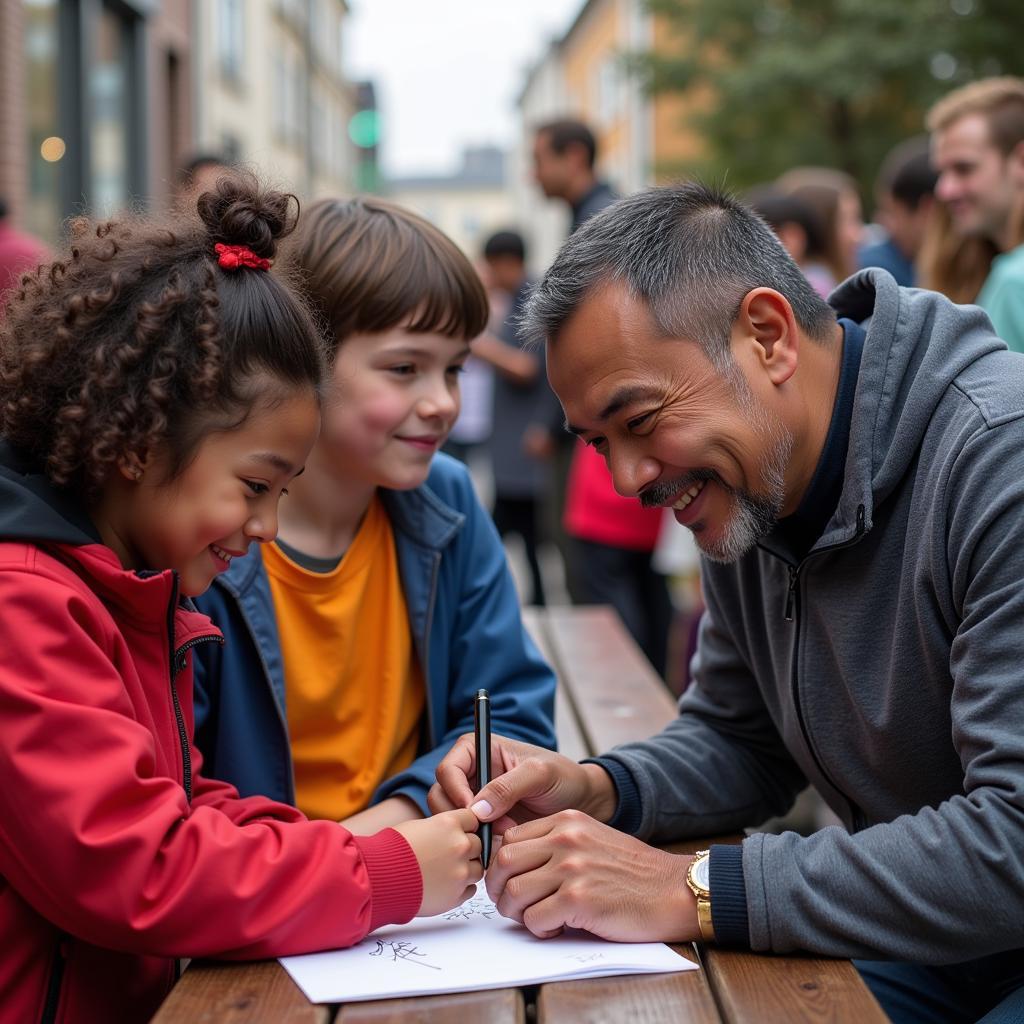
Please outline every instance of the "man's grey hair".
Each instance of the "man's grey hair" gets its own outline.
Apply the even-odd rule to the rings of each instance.
[[[615,203],[590,219],[564,243],[548,271],[533,291],[522,316],[523,332],[536,341],[554,343],[560,331],[596,286],[616,281],[626,283],[632,295],[646,303],[658,332],[666,337],[690,339],[700,344],[718,369],[731,371],[730,332],[743,299],[752,289],[768,286],[788,299],[799,327],[813,340],[828,341],[836,321],[834,311],[813,289],[771,229],[759,217],[730,194],[696,182],[646,189]]]

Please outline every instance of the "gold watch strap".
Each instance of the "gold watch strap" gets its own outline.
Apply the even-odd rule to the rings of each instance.
[[[715,942],[715,938],[711,908],[711,902],[709,898],[702,897],[698,897],[696,901],[698,924],[702,940],[706,942]]]

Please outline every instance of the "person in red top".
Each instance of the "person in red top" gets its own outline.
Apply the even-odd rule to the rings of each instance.
[[[176,957],[265,958],[351,945],[379,926],[450,909],[467,897],[482,873],[474,815],[459,810],[357,837],[334,821],[309,821],[296,809],[206,778],[193,740],[192,653],[221,635],[190,603],[251,543],[275,537],[279,499],[303,465],[319,430],[325,354],[310,314],[287,278],[269,269],[277,239],[295,222],[289,196],[262,190],[249,178],[233,178],[198,198],[199,215],[162,225],[130,220],[77,227],[70,253],[20,287],[0,327],[0,723],[0,1021],[146,1021],[174,983]]]
[[[47,260],[48,254],[45,246],[32,236],[15,229],[9,220],[7,203],[0,196],[0,313],[6,304],[6,294],[17,282],[20,274],[32,269]]]

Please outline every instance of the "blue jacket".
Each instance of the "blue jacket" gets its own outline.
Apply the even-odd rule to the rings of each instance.
[[[555,678],[522,626],[517,595],[494,524],[477,499],[466,469],[459,463],[440,453],[435,457],[427,483],[411,491],[380,490],[392,526],[414,643],[426,679],[426,711],[419,756],[408,769],[385,781],[374,794],[373,803],[398,794],[411,798],[426,812],[426,794],[434,779],[436,766],[458,736],[473,728],[473,698],[479,687],[490,691],[494,732],[553,748],[555,744],[553,722]],[[286,719],[284,669],[270,587],[257,544],[246,557],[236,559],[196,603],[225,634],[225,646],[209,644],[196,656],[196,742],[204,757],[204,774],[233,783],[243,796],[260,794],[295,804],[295,786]]]

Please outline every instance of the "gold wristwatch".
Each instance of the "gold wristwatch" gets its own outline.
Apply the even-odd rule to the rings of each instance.
[[[710,857],[708,849],[696,853],[687,871],[686,881],[696,898],[698,924],[702,939],[706,942],[714,942],[715,938],[711,912],[710,873]]]

